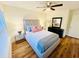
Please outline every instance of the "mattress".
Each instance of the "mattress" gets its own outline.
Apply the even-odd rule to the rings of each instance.
[[[58,39],[58,35],[54,33],[44,30],[37,32],[27,32],[25,36],[26,38],[26,39],[31,46],[37,54],[37,55],[42,54],[50,47],[51,47],[51,45],[55,43]]]

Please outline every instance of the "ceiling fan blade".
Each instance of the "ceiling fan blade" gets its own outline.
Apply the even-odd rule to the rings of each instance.
[[[52,7],[56,7],[63,6],[63,4],[59,4],[51,6]]]
[[[41,6],[39,7],[35,7],[38,8],[47,8],[47,6]]]
[[[56,10],[51,7],[50,9],[54,11]]]

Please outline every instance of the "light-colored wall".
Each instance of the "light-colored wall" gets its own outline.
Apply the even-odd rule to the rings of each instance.
[[[14,35],[16,35],[16,32],[20,30],[23,31],[24,30],[23,25],[23,20],[24,18],[29,19],[38,19],[39,20],[41,25],[44,26],[44,20],[45,14],[41,12],[36,12],[32,10],[24,9],[16,7],[11,6],[3,5],[4,13],[5,11],[5,16],[8,28],[8,31],[10,36],[12,40],[11,39],[12,42],[16,40],[13,39]]]
[[[50,23],[51,21],[52,23],[52,18],[55,17],[62,17],[62,23],[61,28],[64,29],[64,35],[62,36],[65,36],[67,31],[66,32],[67,28],[67,24],[69,16],[69,10],[63,10],[65,9],[61,10],[49,11],[45,12],[47,13],[47,21],[50,21],[48,24],[47,22],[47,26],[50,26],[52,24]]]
[[[79,20],[79,9],[73,9],[75,10],[71,10],[71,13],[70,18],[68,24],[69,24],[67,36],[68,35],[72,37],[79,38],[79,26],[78,28],[79,22],[78,24]]]
[[[67,24],[66,33],[66,35],[68,35],[71,23],[73,14],[73,10],[70,10],[69,13]]]

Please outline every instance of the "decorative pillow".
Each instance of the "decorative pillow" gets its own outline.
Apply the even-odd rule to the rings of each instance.
[[[27,26],[27,29],[25,29],[29,32],[33,31],[32,30],[32,26]]]
[[[32,28],[32,32],[37,32],[42,30],[43,28],[40,26],[33,26]]]
[[[38,27],[37,25],[37,29],[40,31],[44,29],[42,28],[40,24]]]
[[[38,32],[37,26],[33,26],[32,28],[32,32]]]

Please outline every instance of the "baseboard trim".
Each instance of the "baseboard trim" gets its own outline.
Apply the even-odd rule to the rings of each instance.
[[[76,39],[79,39],[79,38],[71,37],[73,36],[65,35],[68,37]]]

